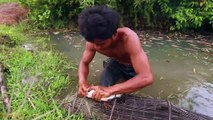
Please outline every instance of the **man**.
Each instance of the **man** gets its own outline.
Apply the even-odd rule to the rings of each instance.
[[[81,97],[86,96],[88,89],[92,89],[96,91],[93,93],[92,98],[98,101],[103,98],[116,94],[120,94],[133,92],[152,84],[153,78],[149,63],[147,57],[145,53],[141,47],[140,41],[136,33],[129,28],[125,27],[118,28],[119,22],[119,14],[115,11],[104,6],[96,6],[85,9],[79,16],[78,21],[80,28],[80,33],[84,36],[87,42],[86,43],[85,50],[79,65],[79,69],[78,73],[79,79],[79,86],[78,95]],[[94,57],[96,52],[98,52],[104,55],[109,57],[104,68],[101,78],[101,86],[91,86],[88,82],[87,78],[89,71],[89,64]],[[120,83],[117,83],[120,78],[124,78],[126,80]]]

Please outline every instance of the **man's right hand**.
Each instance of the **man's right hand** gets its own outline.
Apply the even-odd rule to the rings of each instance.
[[[83,97],[87,95],[87,91],[90,85],[89,86],[88,82],[81,82],[83,83],[79,83],[78,94],[79,97]]]

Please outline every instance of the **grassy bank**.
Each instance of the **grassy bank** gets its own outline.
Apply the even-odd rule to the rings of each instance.
[[[66,118],[73,119],[81,119],[81,116],[68,116],[66,111],[61,108],[60,102],[55,99],[57,95],[59,95],[61,90],[69,84],[72,80],[68,74],[67,71],[73,68],[73,66],[70,61],[65,58],[63,58],[60,54],[53,50],[51,48],[48,44],[48,38],[32,36],[29,31],[27,25],[23,24],[13,26],[8,26],[0,25],[0,60],[4,67],[4,75],[5,77],[4,82],[7,88],[12,110],[12,113],[7,113],[1,97],[0,102],[0,118],[7,119],[51,119],[49,120],[58,119],[62,119]],[[32,48],[28,49],[29,45]]]
[[[20,0],[0,0],[0,3],[13,2],[18,2]]]

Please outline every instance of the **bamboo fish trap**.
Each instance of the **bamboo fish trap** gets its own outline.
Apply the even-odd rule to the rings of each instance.
[[[103,102],[96,102],[90,99],[86,98],[79,98],[75,95],[76,96],[68,97],[67,96],[66,101],[68,100],[68,102],[64,102],[63,106],[72,114],[84,113],[83,114],[86,120],[118,120],[213,120],[213,118],[197,113],[187,110],[180,108],[176,106],[170,102],[165,100],[160,100],[147,97],[144,97],[132,95],[124,95],[120,98],[117,98],[109,101],[108,104],[109,107],[104,106]]]

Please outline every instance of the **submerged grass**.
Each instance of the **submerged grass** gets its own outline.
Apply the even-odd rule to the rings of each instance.
[[[37,37],[33,37],[27,34],[26,30],[27,26],[24,24],[13,26],[8,26],[0,25],[0,36],[9,36],[1,38],[7,41],[14,41],[16,44],[12,47],[6,44],[2,43],[0,45],[0,60],[4,67],[5,80],[12,109],[12,113],[7,113],[1,98],[0,105],[0,118],[7,119],[35,119],[33,120],[42,119],[48,119],[52,120],[57,119],[66,119],[64,118],[73,119],[83,119],[82,115],[74,115],[68,116],[68,113],[63,109],[61,107],[60,101],[54,98],[59,95],[61,90],[68,85],[71,81],[71,79],[67,72],[69,69],[75,68],[73,64],[67,59],[63,57],[58,53],[50,48],[47,44],[48,38]],[[27,50],[22,46],[26,43],[34,44],[33,50]]]

